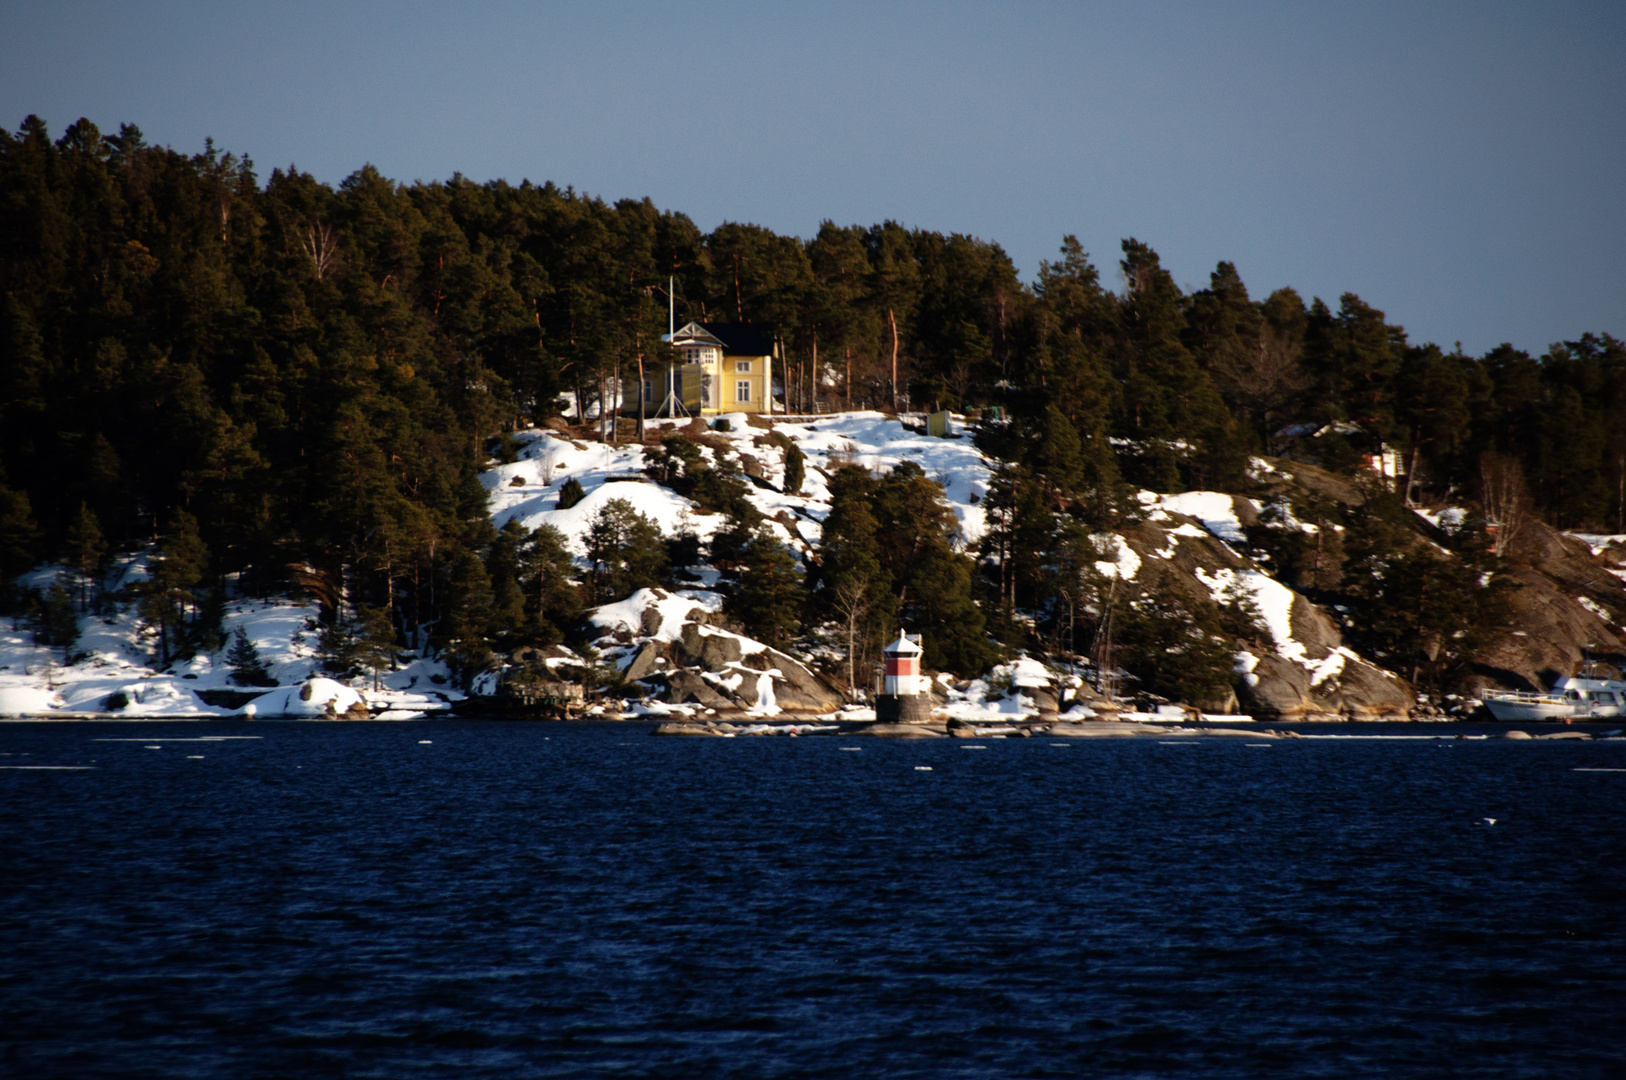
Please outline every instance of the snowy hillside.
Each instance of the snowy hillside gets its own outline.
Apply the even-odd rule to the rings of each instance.
[[[949,438],[933,438],[873,411],[772,424],[735,418],[734,430],[716,431],[692,421],[657,421],[648,446],[585,441],[579,430],[532,429],[514,434],[512,463],[491,463],[481,476],[494,525],[550,526],[561,532],[579,570],[585,570],[587,529],[606,504],[619,498],[654,521],[667,538],[688,532],[709,541],[726,519],[648,477],[662,430],[681,431],[711,464],[726,453],[753,479],[745,494],[773,532],[805,561],[817,551],[830,505],[828,478],[848,463],[880,472],[909,461],[942,486],[965,548],[972,548],[989,530],[983,507],[995,470],[957,422]],[[278,688],[248,704],[251,690],[233,683],[222,648],[161,670],[153,667],[154,639],[127,598],[97,613],[82,612],[71,665],[61,652],[37,644],[20,620],[0,629],[0,715],[226,716],[248,709],[261,715],[406,717],[444,710],[461,698],[444,663],[399,653],[397,669],[344,685],[319,675],[312,603],[233,598],[223,615],[224,642],[243,629]],[[1413,703],[1408,686],[1343,643],[1336,620],[1245,556],[1248,527],[1267,509],[1260,500],[1219,492],[1139,493],[1140,513],[1117,532],[1098,534],[1101,574],[1118,579],[1126,601],[1174,589],[1219,602],[1245,596],[1259,616],[1260,635],[1235,653],[1244,706],[1263,715],[1401,716]],[[687,568],[688,587],[640,590],[627,599],[587,612],[603,656],[650,696],[626,705],[634,713],[740,712],[767,718],[793,712],[832,714],[844,704],[816,672],[829,650],[791,656],[722,626],[721,574],[702,564]],[[1028,711],[1093,715],[1098,706],[1076,675],[1021,656],[979,680],[934,683],[939,714],[986,722]],[[124,556],[106,582],[110,594],[140,584],[147,571],[142,556]],[[784,492],[786,438],[806,456],[800,492]],[[61,567],[43,567],[22,583],[41,593],[69,576]],[[1318,527],[1296,520],[1283,499],[1271,507],[1282,527],[1311,535]],[[1291,478],[1259,459],[1252,470],[1263,482],[1289,482]],[[1613,538],[1585,537],[1595,559],[1613,558]],[[584,492],[576,505],[560,507],[561,491],[572,479]],[[547,666],[577,662],[568,650],[557,650]],[[482,677],[476,691],[488,692],[495,683]],[[1609,613],[1590,600],[1585,611]]]

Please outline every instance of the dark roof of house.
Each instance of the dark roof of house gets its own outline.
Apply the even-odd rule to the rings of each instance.
[[[701,324],[706,330],[725,343],[725,354],[745,356],[773,356],[774,334],[763,324],[706,322]]]

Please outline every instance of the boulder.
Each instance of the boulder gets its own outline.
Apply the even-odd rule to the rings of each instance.
[[[1312,687],[1310,670],[1298,662],[1274,655],[1262,657],[1252,673],[1258,681],[1245,683],[1242,700],[1251,714],[1286,720],[1345,719],[1370,720],[1406,718],[1416,699],[1410,687],[1397,677],[1361,660],[1346,659],[1342,673]]]
[[[686,666],[697,667],[710,671],[722,671],[732,664],[740,662],[744,655],[741,640],[738,636],[724,632],[703,632],[698,622],[692,620],[684,624],[676,648],[679,662]]]
[[[1179,730],[1157,725],[1098,721],[1059,722],[1050,726],[1047,735],[1067,738],[1088,737],[1133,737],[1151,734],[1167,734]]]
[[[768,648],[760,652],[746,655],[742,662],[744,667],[758,671],[778,670],[779,674],[774,677],[775,702],[781,710],[825,713],[841,709],[841,696],[803,664],[792,657],[772,648]],[[755,689],[754,684],[749,687],[742,687],[742,691]]]
[[[1055,695],[1051,690],[1044,688],[1023,688],[1022,693],[1033,701],[1035,710],[1041,715],[1054,715],[1060,712],[1059,703]]]
[[[715,737],[726,736],[727,732],[716,727],[693,721],[671,721],[659,724],[650,734],[661,736],[706,736]]]
[[[878,737],[903,738],[936,738],[945,736],[945,731],[932,725],[909,723],[884,723],[876,722],[869,725],[851,734]]]
[[[691,669],[679,668],[666,673],[667,689],[664,700],[672,704],[683,704],[694,703],[706,708],[734,710],[737,705]]]
[[[656,605],[652,604],[643,609],[640,615],[640,632],[646,636],[653,636],[659,633],[663,619],[660,609]]]
[[[657,642],[647,642],[642,647],[625,670],[625,677],[630,680],[639,680],[662,672],[663,665],[657,663],[662,657],[662,650]]]

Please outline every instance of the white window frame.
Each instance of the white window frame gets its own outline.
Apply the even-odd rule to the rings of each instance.
[[[736,404],[747,404],[751,403],[751,380],[736,380]]]
[[[744,359],[746,360],[737,360],[735,369],[736,373],[743,373],[748,374],[752,372],[752,360]]]

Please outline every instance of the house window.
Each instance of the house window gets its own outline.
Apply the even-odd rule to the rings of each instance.
[[[736,403],[749,403],[751,400],[751,382],[747,380],[740,380],[736,382]]]
[[[697,348],[684,348],[683,353],[685,363],[695,363],[699,362],[701,354],[701,350]]]
[[[736,373],[750,373],[752,369],[751,360],[738,360],[736,363]]]

